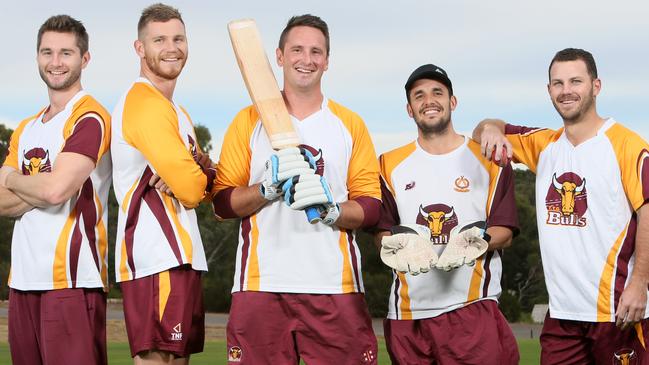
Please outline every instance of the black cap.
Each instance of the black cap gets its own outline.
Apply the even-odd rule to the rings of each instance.
[[[438,81],[447,86],[450,95],[453,95],[452,83],[448,77],[447,73],[441,68],[432,64],[425,64],[415,69],[409,77],[405,85],[405,89],[407,97],[409,96],[409,92],[413,85],[417,80],[424,79],[429,79]]]

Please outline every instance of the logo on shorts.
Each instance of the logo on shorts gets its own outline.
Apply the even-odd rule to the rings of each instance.
[[[613,364],[618,365],[618,364],[625,365],[633,365],[637,364],[637,356],[634,350],[629,348],[624,348],[614,352],[613,360]]]
[[[432,204],[425,207],[420,204],[419,213],[416,219],[416,223],[428,227],[431,232],[431,237],[430,239],[433,244],[446,244],[448,243],[450,231],[458,224],[458,218],[454,210],[454,208],[444,204]]]
[[[553,174],[552,181],[546,197],[547,217],[546,223],[550,225],[556,225],[582,227],[587,225],[585,214],[587,209],[587,201],[586,178],[583,178],[572,172],[567,172],[557,177],[557,173]]]
[[[469,192],[470,182],[466,177],[462,176],[461,176],[456,179],[455,178],[454,185],[455,185],[454,190],[458,192]]]
[[[242,358],[242,351],[240,347],[236,346],[233,346],[229,348],[228,353],[228,361],[233,362],[240,362]]]
[[[173,332],[171,332],[171,340],[174,341],[181,341],[183,336],[182,330],[181,327],[181,323],[178,323],[177,325],[173,327]]]
[[[376,357],[375,351],[371,349],[366,351],[362,354],[362,362],[365,363],[371,363]]]

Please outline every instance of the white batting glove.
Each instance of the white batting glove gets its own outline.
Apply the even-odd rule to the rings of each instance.
[[[330,188],[324,177],[316,174],[303,174],[295,176],[288,180],[281,186],[284,193],[284,199],[287,205],[296,210],[302,210],[310,206],[319,205],[335,204]]]
[[[438,259],[437,255],[430,240],[430,230],[424,226],[415,224],[413,225],[407,225],[397,226],[399,232],[405,233],[394,233],[390,236],[386,236],[382,238],[380,255],[383,262],[388,266],[400,272],[407,272],[413,275],[427,272],[434,266]]]
[[[295,176],[300,175],[315,174],[315,161],[311,153],[307,150],[296,147],[290,147],[279,150],[266,161],[265,168],[265,177],[260,186],[260,193],[266,200],[271,201],[276,199],[282,195],[281,185],[287,180]]]
[[[472,267],[475,263],[476,259],[483,255],[488,250],[488,242],[483,238],[484,234],[484,230],[478,227],[473,227],[463,231],[458,226],[451,231],[449,241],[439,258],[435,267],[440,270],[449,271],[457,268],[464,264]]]

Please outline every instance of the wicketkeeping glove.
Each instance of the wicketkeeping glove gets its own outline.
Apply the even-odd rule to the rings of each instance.
[[[413,225],[404,225],[393,227],[391,236],[386,236],[382,238],[380,255],[383,262],[388,266],[400,272],[407,272],[413,275],[427,272],[434,266],[438,259],[437,255],[430,240],[430,230],[424,226],[415,224]]]
[[[290,147],[279,150],[266,161],[265,168],[265,177],[260,186],[260,194],[267,200],[271,201],[282,195],[281,185],[288,179],[298,175],[315,174],[316,165],[314,157],[308,150],[296,147]]]
[[[488,242],[489,236],[486,234],[484,229],[474,225],[470,225],[462,228],[458,226],[451,231],[449,241],[439,258],[435,267],[442,270],[449,271],[459,267],[464,264],[472,267],[475,263],[476,259],[484,254],[488,248]]]

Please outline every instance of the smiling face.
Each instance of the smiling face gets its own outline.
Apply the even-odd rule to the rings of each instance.
[[[582,120],[584,116],[590,112],[594,111],[596,97],[599,93],[601,88],[601,81],[598,79],[593,79],[589,74],[585,63],[581,60],[571,61],[555,62],[550,69],[550,80],[548,85],[548,89],[553,105],[564,121],[564,123],[576,123]]]
[[[77,44],[76,36],[72,33],[65,33],[50,31],[43,33],[37,53],[37,60],[40,76],[50,90],[63,91],[80,84],[81,69],[85,68],[90,58],[89,52],[82,54]]]
[[[421,133],[425,135],[442,133],[447,130],[451,120],[451,115],[457,104],[456,96],[450,96],[448,88],[439,81],[428,79],[418,79],[412,86],[409,92],[409,102],[407,106],[408,115],[414,119]]]
[[[326,49],[326,40],[324,34],[319,30],[315,28],[306,26],[296,26],[288,32],[283,49],[276,49],[277,64],[283,68],[284,80],[284,88],[299,91],[306,91],[319,90],[323,74],[328,68],[328,55]]]
[[[178,19],[172,19],[165,22],[149,22],[142,31],[140,37],[135,43],[136,50],[143,62],[142,66],[146,73],[151,74],[163,79],[170,80],[175,80],[181,72],[186,62],[188,54],[188,46],[186,37],[184,24]]]

